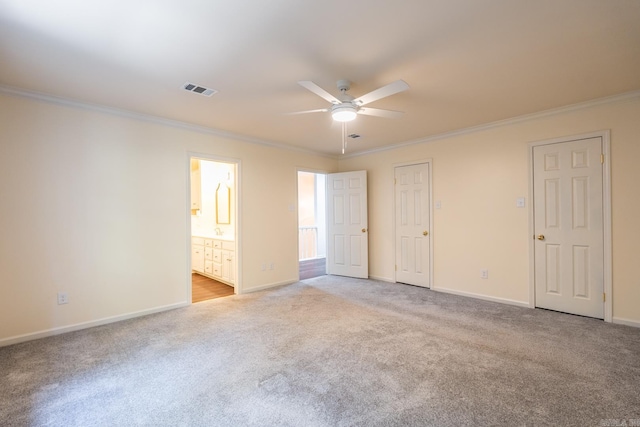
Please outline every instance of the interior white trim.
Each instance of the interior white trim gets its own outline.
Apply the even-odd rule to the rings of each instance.
[[[640,321],[633,320],[622,318],[617,317],[613,317],[612,319],[612,323],[617,324],[619,324],[633,327],[640,328]]]
[[[640,90],[638,90],[616,95],[592,100],[537,112],[513,117],[466,128],[451,131],[413,140],[369,150],[340,155],[340,159],[344,159],[397,149],[402,147],[425,143],[433,142],[449,138],[473,133],[490,129],[524,122],[538,119],[559,114],[571,112],[591,108],[596,106],[631,101],[640,97]]]
[[[427,159],[396,163],[392,164],[392,169],[391,171],[393,179],[395,179],[395,169],[399,167],[422,164],[428,164],[429,194],[429,231],[430,235],[429,244],[429,288],[432,288],[434,281],[434,245],[433,198],[433,161],[432,157]],[[392,237],[394,258],[393,263],[394,265],[392,282],[396,282],[395,258],[396,250],[396,219],[395,204],[392,214],[393,227],[392,228]],[[393,189],[394,201],[395,199],[395,183]]]
[[[381,281],[391,283],[396,283],[394,279],[395,278],[389,278],[387,277],[370,275],[369,278],[369,279]]]
[[[533,201],[533,150],[535,146],[545,145],[598,137],[602,138],[602,147],[604,156],[603,173],[603,203],[604,265],[604,290],[606,297],[604,304],[604,321],[612,323],[612,233],[611,210],[611,180],[610,149],[610,130],[605,130],[570,136],[565,136],[546,140],[530,142],[528,147],[529,187],[529,200]],[[533,203],[529,202],[529,210],[529,302],[528,306],[534,308],[535,304],[534,245]]]
[[[461,291],[447,288],[431,286],[433,291],[441,292],[461,296],[479,299],[487,301],[505,304],[512,305],[520,307],[529,308],[529,303],[526,301],[520,301],[503,298],[495,297],[479,294]]]
[[[300,280],[294,279],[296,280],[288,280],[277,282],[270,283],[244,290],[244,294],[251,293],[266,290],[272,288],[281,286],[288,285],[298,282]]]
[[[143,310],[115,316],[107,317],[91,321],[83,322],[66,326],[54,328],[26,334],[5,338],[0,340],[0,347],[16,344],[33,340],[80,330],[126,320],[133,318],[189,306],[191,302],[182,302],[174,304]]]
[[[344,159],[391,150],[407,146],[431,142],[503,126],[524,122],[558,114],[565,113],[607,104],[630,101],[640,97],[640,90],[628,92],[613,96],[605,97],[561,107],[523,115],[470,127],[451,131],[413,140],[369,150],[340,155],[332,155],[272,141],[268,141],[223,131],[217,129],[141,113],[133,112],[128,110],[80,101],[43,93],[0,84],[0,93],[8,95],[33,99],[49,103],[104,113],[193,131],[265,146],[316,155],[332,159]]]
[[[8,95],[32,99],[39,101],[58,105],[103,113],[131,119],[163,125],[216,136],[259,145],[320,156],[337,160],[337,156],[306,149],[278,142],[264,140],[247,136],[224,131],[213,128],[165,118],[148,114],[135,112],[119,108],[90,103],[38,92],[8,86],[0,84],[0,93]]]

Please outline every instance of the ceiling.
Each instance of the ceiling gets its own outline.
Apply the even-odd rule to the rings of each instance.
[[[288,0],[99,0],[0,0],[0,85],[186,122],[262,141],[310,150],[329,155],[340,155],[341,129],[326,112],[293,116],[285,113],[329,107],[329,103],[298,85],[299,80],[310,80],[337,96],[336,80],[347,79],[353,82],[349,93],[356,97],[401,78],[411,89],[373,103],[369,107],[405,111],[401,119],[360,116],[348,125],[348,132],[362,135],[348,144],[348,155],[506,119],[640,89],[640,0],[334,0],[312,1]],[[218,90],[211,98],[183,91],[182,86],[187,81]]]

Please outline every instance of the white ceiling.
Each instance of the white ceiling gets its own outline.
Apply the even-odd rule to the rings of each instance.
[[[0,85],[177,120],[266,141],[331,154],[340,154],[340,127],[333,123],[328,112],[293,116],[284,113],[330,106],[326,101],[296,84],[299,80],[311,80],[337,96],[336,80],[348,79],[353,82],[350,94],[356,97],[401,78],[411,86],[408,91],[371,103],[370,107],[405,111],[404,118],[394,119],[360,116],[347,129],[363,136],[349,143],[350,154],[423,138],[473,126],[640,89],[640,0],[330,0],[316,1],[282,0],[98,0],[0,0]],[[188,93],[180,88],[187,80],[220,91],[210,98]]]

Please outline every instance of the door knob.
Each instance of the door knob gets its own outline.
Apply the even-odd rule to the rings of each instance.
[[[543,240],[545,239],[545,236],[541,234],[537,236],[537,239],[542,241]]]
[[[362,228],[361,232],[362,230],[362,233],[365,233],[367,231],[366,228]]]
[[[423,233],[423,236],[427,236],[428,235],[428,231],[423,231],[422,235]]]

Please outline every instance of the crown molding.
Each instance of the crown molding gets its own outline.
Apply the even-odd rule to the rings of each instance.
[[[408,141],[368,150],[342,155],[339,159],[346,159],[387,151],[418,144],[427,143],[495,128],[529,121],[551,116],[590,108],[603,105],[631,101],[640,97],[640,90],[614,95],[583,102],[523,115],[479,125],[438,134],[414,140]]]
[[[268,147],[324,157],[336,160],[337,156],[306,149],[272,141],[264,140],[230,132],[224,131],[214,128],[166,118],[149,114],[134,112],[129,110],[81,101],[77,100],[0,84],[0,93],[8,95],[26,98],[57,105],[108,114],[140,121],[148,122],[191,131]]]
[[[263,146],[328,158],[335,160],[352,158],[396,149],[408,146],[431,142],[504,126],[530,121],[554,115],[586,109],[597,106],[634,100],[640,97],[640,90],[633,91],[583,102],[514,117],[416,139],[373,149],[341,155],[333,155],[277,142],[265,140],[225,131],[214,128],[142,113],[57,96],[0,84],[0,93],[8,95],[32,99],[53,104],[103,113],[172,127]]]

